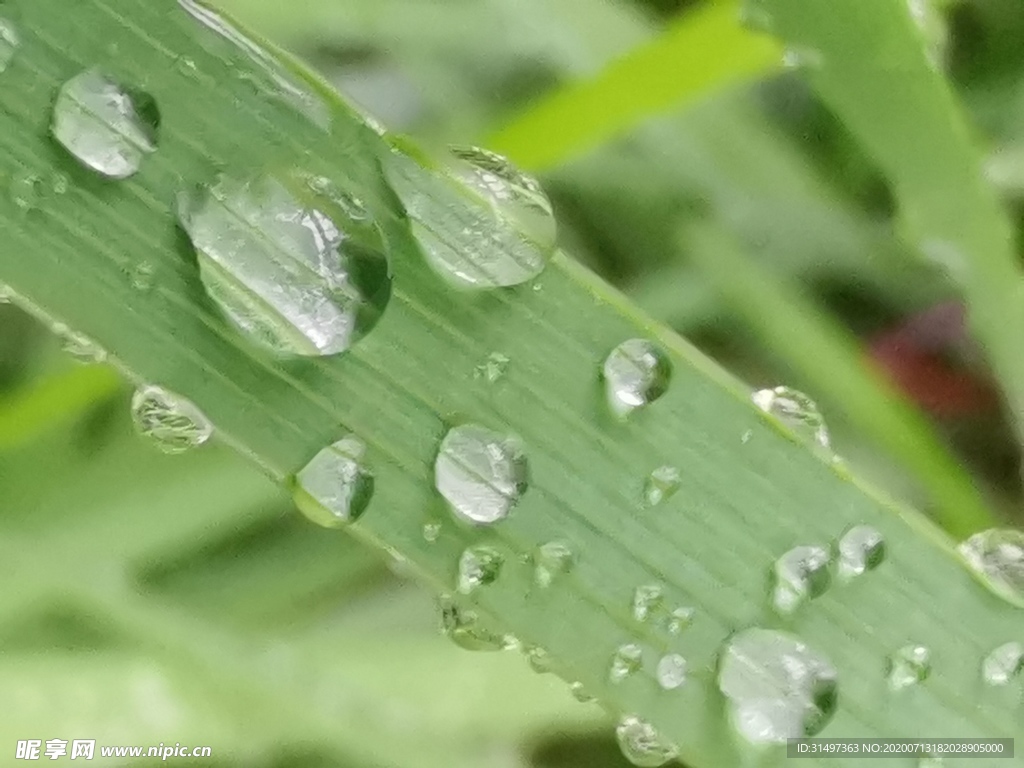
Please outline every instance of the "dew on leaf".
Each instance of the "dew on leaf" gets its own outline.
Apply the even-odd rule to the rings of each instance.
[[[380,319],[390,297],[391,279],[383,237],[373,223],[352,214],[363,209],[342,191],[321,185],[318,177],[299,172],[242,179],[221,175],[213,184],[192,190],[179,198],[179,220],[196,250],[202,283],[222,312],[252,340],[281,355],[321,356],[342,353],[368,333]]]
[[[891,690],[898,691],[916,685],[927,679],[931,671],[931,651],[924,645],[910,644],[899,649],[889,657],[887,664],[887,680]]]
[[[794,636],[774,630],[753,628],[740,632],[729,639],[724,649],[718,677],[719,688],[728,700],[733,724],[742,737],[754,744],[783,743],[788,739],[815,735],[829,722],[837,707],[838,683],[836,670],[828,659]]]
[[[72,329],[63,323],[58,322],[51,325],[51,330],[61,341],[62,350],[80,362],[87,363],[103,363],[107,358],[107,352],[97,343],[85,335]]]
[[[424,540],[429,543],[433,543],[437,541],[440,535],[442,528],[441,524],[436,522],[426,522],[422,528],[422,532]]]
[[[678,688],[685,682],[687,665],[684,657],[679,654],[671,653],[660,658],[656,668],[656,678],[660,686],[666,690]]]
[[[538,646],[529,646],[524,649],[524,653],[528,663],[532,670],[539,674],[543,674],[550,673],[553,668],[553,663],[549,653],[544,649]]]
[[[516,647],[517,641],[511,635],[497,631],[481,621],[475,611],[462,607],[449,595],[441,595],[438,601],[441,619],[441,631],[457,645],[465,650],[478,651],[498,651]]]
[[[616,739],[625,758],[634,765],[643,768],[658,768],[679,756],[677,747],[663,739],[651,724],[634,715],[629,715],[620,720],[616,728]]]
[[[852,528],[843,535],[838,544],[840,575],[848,579],[874,569],[880,565],[885,559],[885,543],[881,533],[871,526],[861,525]]]
[[[609,667],[608,680],[615,685],[636,673],[641,668],[643,655],[642,647],[636,644],[630,643],[619,646],[613,654]]]
[[[540,588],[547,588],[559,577],[571,571],[575,564],[575,554],[572,548],[567,543],[560,541],[552,541],[541,545],[538,549],[535,558],[534,581]]]
[[[655,401],[667,391],[671,376],[671,363],[668,357],[657,345],[645,339],[630,339],[617,346],[604,361],[602,370],[609,405],[613,412],[622,417]]]
[[[645,504],[651,507],[656,506],[672,496],[680,486],[680,471],[675,467],[666,465],[653,470],[648,476],[645,482],[643,494]]]
[[[1011,529],[991,529],[973,535],[961,544],[958,549],[962,557],[967,564],[995,594],[1016,605],[1024,607],[1024,532]]]
[[[189,400],[160,386],[148,385],[139,389],[134,393],[131,404],[131,414],[137,430],[143,435],[151,439],[158,448],[168,454],[178,454],[206,443],[213,434],[213,425],[196,405]]]
[[[634,619],[639,622],[645,622],[663,608],[664,594],[663,588],[656,584],[645,584],[637,587],[634,591],[632,602],[632,614]]]
[[[458,591],[463,594],[468,594],[480,587],[494,583],[500,575],[504,562],[504,556],[492,547],[484,545],[477,545],[464,550],[459,559],[457,586]]]
[[[435,486],[457,516],[472,523],[490,524],[506,518],[525,492],[528,485],[528,463],[521,446],[515,438],[475,424],[465,424],[451,429],[442,440],[435,464]]]
[[[754,403],[762,410],[777,418],[799,436],[825,448],[830,447],[830,437],[823,418],[815,402],[805,394],[789,387],[780,386],[769,389],[763,389],[754,393],[752,397]]]
[[[356,521],[366,509],[373,495],[374,479],[363,463],[366,450],[364,443],[355,436],[349,435],[324,448],[296,474],[293,483],[293,493],[296,504],[306,517],[313,522],[326,527],[338,527]]]
[[[674,609],[669,613],[666,622],[666,630],[673,635],[678,635],[686,629],[692,624],[695,613],[694,609],[690,607],[682,606]]]
[[[982,664],[982,677],[987,684],[994,686],[1004,686],[1021,673],[1024,668],[1024,644],[1016,641],[1011,641],[996,648],[985,657]]]
[[[484,379],[490,383],[496,383],[504,376],[510,361],[508,357],[498,352],[492,352],[488,357],[486,361],[475,368],[474,373],[475,378]]]
[[[792,613],[807,601],[823,594],[831,585],[830,554],[826,548],[813,545],[795,547],[780,557],[773,567],[773,585],[772,602],[776,610],[783,614]]]
[[[138,172],[145,157],[156,151],[159,114],[154,101],[144,94],[131,92],[128,88],[95,69],[89,69],[67,81],[60,89],[53,110],[51,129],[54,138],[76,159],[84,166],[110,179],[125,179]]]
[[[579,681],[575,681],[570,684],[570,692],[574,699],[582,703],[589,703],[594,701],[595,699],[586,689],[583,683]]]
[[[0,73],[4,72],[8,67],[13,59],[20,45],[20,35],[15,23],[5,16],[0,15]],[[5,12],[0,7],[0,14]]]

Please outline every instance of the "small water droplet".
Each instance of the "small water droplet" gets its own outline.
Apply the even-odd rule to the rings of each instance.
[[[490,524],[506,518],[528,487],[528,462],[517,439],[474,424],[465,424],[451,429],[442,440],[435,465],[435,486],[457,515],[471,523]]]
[[[605,360],[603,370],[609,404],[614,413],[622,417],[656,400],[667,391],[671,376],[671,362],[665,353],[656,345],[646,339],[632,339],[624,342],[614,349]]]
[[[553,663],[549,653],[544,649],[538,646],[527,646],[524,651],[527,661],[533,671],[539,674],[543,674],[550,673],[553,668]]]
[[[0,16],[0,73],[4,72],[8,67],[13,59],[20,45],[20,35],[13,21],[3,16]]]
[[[823,418],[814,401],[805,394],[789,387],[781,386],[770,389],[763,389],[753,393],[752,400],[761,410],[774,416],[802,438],[810,440],[825,448],[830,447],[830,437]]]
[[[441,618],[442,632],[461,648],[473,651],[497,651],[515,648],[518,642],[510,635],[496,631],[484,625],[475,612],[458,605],[450,595],[441,595],[438,600]]]
[[[493,547],[478,545],[465,549],[459,559],[457,588],[460,593],[467,595],[479,587],[488,585],[496,581],[504,564],[504,556]]]
[[[678,688],[685,682],[687,665],[684,657],[674,653],[663,656],[659,661],[656,670],[656,677],[659,684],[663,689],[668,690]]]
[[[638,644],[622,644],[613,654],[609,668],[609,681],[614,684],[619,683],[636,673],[641,668],[643,655],[642,649]]]
[[[644,491],[644,501],[647,506],[656,506],[673,495],[679,487],[681,479],[679,469],[666,465],[652,471],[645,482]]]
[[[94,69],[90,69],[69,80],[62,86],[54,106],[51,130],[55,139],[85,166],[109,178],[122,179],[132,176],[139,170],[145,156],[156,151],[159,116],[154,100],[142,94],[131,94],[127,88]]]
[[[785,49],[782,62],[784,67],[791,69],[820,69],[823,65],[824,61],[824,57],[821,51],[817,49],[804,46],[790,46]]]
[[[742,444],[747,444],[753,436],[753,431],[748,429],[743,432],[740,439]]]
[[[63,323],[54,323],[51,327],[52,332],[61,339],[63,350],[80,362],[89,363],[103,363],[107,357],[106,351],[94,341],[85,335],[71,329]]]
[[[673,635],[678,635],[692,624],[695,613],[694,609],[690,607],[679,607],[672,610],[668,617],[666,628],[669,633]]]
[[[534,573],[534,581],[540,588],[547,588],[559,577],[571,571],[575,564],[575,553],[569,545],[560,541],[552,541],[541,545],[537,551]]]
[[[10,304],[13,300],[15,296],[15,293],[11,287],[5,284],[0,283],[0,305],[6,304]]]
[[[623,718],[616,727],[616,737],[623,755],[634,765],[643,768],[656,768],[678,757],[678,749],[673,745],[663,740],[651,724],[632,714]]]
[[[1016,605],[1024,607],[1024,532],[1010,529],[991,529],[972,536],[961,544],[958,549],[962,557],[972,570],[977,573],[991,590],[1004,599]]]
[[[635,620],[639,622],[645,622],[663,608],[664,593],[663,588],[656,584],[639,585],[634,592],[632,603],[632,613]]]
[[[903,647],[890,656],[888,662],[887,677],[890,688],[896,691],[915,685],[927,679],[931,671],[930,650],[922,645],[911,644]]]
[[[19,172],[12,177],[9,187],[9,196],[22,213],[27,213],[38,208],[44,193],[44,184],[42,179],[36,174],[29,172]]]
[[[729,701],[733,724],[742,737],[755,744],[782,743],[788,739],[815,735],[826,725],[835,712],[838,696],[838,685],[836,671],[828,659],[792,635],[773,630],[754,628],[740,632],[729,639],[725,647],[718,678],[719,688]]]
[[[1024,645],[1016,641],[1003,644],[992,651],[984,660],[982,664],[982,675],[985,682],[990,685],[995,686],[1006,685],[1024,669]]]
[[[134,264],[130,271],[130,281],[133,288],[141,292],[147,292],[152,289],[155,277],[155,267],[151,262],[143,260]]]
[[[593,702],[595,699],[586,689],[583,683],[579,681],[575,681],[570,684],[570,690],[571,694],[578,702],[585,703]]]
[[[777,611],[784,614],[792,613],[805,602],[823,594],[831,584],[830,557],[828,550],[820,546],[798,546],[786,553],[776,561],[773,571],[774,581],[773,604]]]
[[[70,182],[68,176],[60,172],[55,172],[51,178],[51,185],[53,192],[57,195],[62,195],[67,193]]]
[[[441,524],[436,522],[428,522],[423,525],[422,532],[424,540],[429,543],[433,543],[437,541],[440,535],[442,528]]]
[[[197,252],[201,280],[211,298],[231,321],[256,342],[282,355],[322,356],[342,353],[373,329],[390,299],[391,279],[383,237],[373,223],[352,215],[360,206],[344,193],[321,194],[316,177],[301,173],[241,180],[222,175],[211,186],[199,188],[179,198],[179,219]]]
[[[838,544],[839,558],[839,573],[845,578],[851,578],[862,574],[879,566],[885,559],[885,543],[881,533],[871,526],[862,525],[852,528],[843,535]]]
[[[157,447],[165,453],[174,454],[205,444],[213,434],[213,425],[196,405],[187,399],[159,386],[147,385],[134,392],[131,404],[132,417],[138,431],[143,435],[153,440]]]
[[[484,378],[490,383],[495,383],[504,376],[510,361],[508,357],[498,352],[492,352],[488,357],[486,362],[476,367],[474,373],[475,378]]]
[[[429,169],[406,153],[398,150],[389,154],[387,168],[392,184],[402,200],[411,221],[412,230],[428,262],[441,277],[459,287],[481,289],[514,286],[533,279],[543,271],[555,248],[555,222],[549,202],[536,181],[513,168],[505,159],[488,151],[470,147],[452,148],[448,165],[442,169]]]
[[[337,527],[356,521],[366,509],[372,497],[374,488],[374,478],[364,466],[365,444],[355,436],[349,435],[323,449],[302,469],[296,475],[293,482],[293,494],[297,506],[311,521],[325,527]]]

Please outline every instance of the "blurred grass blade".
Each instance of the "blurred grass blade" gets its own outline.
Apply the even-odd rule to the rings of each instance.
[[[956,461],[924,416],[895,392],[873,368],[857,341],[823,313],[800,289],[757,265],[727,233],[708,224],[693,226],[684,237],[686,250],[752,334],[805,380],[814,385],[813,392],[827,406],[843,412],[851,423],[914,475],[930,495],[936,520],[953,535],[962,538],[981,529],[995,526],[995,520],[968,472]]]
[[[1020,612],[992,597],[962,566],[949,541],[922,516],[893,506],[837,469],[752,405],[746,388],[567,256],[558,253],[535,283],[478,293],[454,292],[427,264],[380,166],[392,147],[294,60],[230,46],[170,1],[80,0],[70,14],[65,0],[37,0],[20,6],[21,43],[0,87],[0,174],[9,179],[64,179],[64,185],[40,183],[30,206],[0,196],[0,277],[23,299],[94,339],[136,380],[163,386],[194,401],[216,425],[219,437],[282,482],[325,447],[351,432],[366,444],[365,464],[374,474],[374,499],[352,531],[394,554],[439,590],[452,590],[465,549],[484,543],[505,558],[499,579],[465,597],[473,608],[530,647],[544,648],[557,675],[580,683],[614,712],[640,714],[680,747],[682,760],[697,768],[748,763],[752,754],[730,724],[714,675],[726,641],[741,627],[784,624],[832,661],[841,684],[837,710],[823,736],[915,737],[924,731],[968,737],[1023,735],[1016,709],[979,693],[978,666],[992,647],[1019,630]],[[314,175],[358,197],[386,235],[394,278],[392,297],[377,328],[346,354],[299,360],[274,356],[242,336],[217,310],[199,278],[195,254],[175,223],[175,203],[183,189],[210,182],[223,169]],[[111,182],[74,163],[48,133],[54,98],[65,81],[92,67],[146,92],[160,109],[159,145],[130,180]],[[434,467],[440,441],[453,425],[467,420],[520,437],[529,463],[529,485],[508,521],[483,529],[459,525],[434,489]],[[766,585],[774,561],[797,545],[831,544],[854,524],[872,525],[886,538],[887,562],[857,582],[827,591],[785,622],[772,612]],[[599,371],[609,351],[631,337],[649,339],[672,365],[671,386],[654,402],[623,421],[610,415]],[[259,718],[278,710],[306,712],[312,695],[362,713],[343,684],[298,684],[257,696],[255,685],[228,674],[223,697],[248,701]],[[917,694],[894,698],[885,681],[886,658],[909,642],[928,644],[936,664]],[[155,608],[120,600],[127,582],[98,567],[90,584],[121,626],[138,627]],[[679,636],[660,621],[638,619],[632,606],[636,590],[659,585],[665,610],[694,608],[693,626]],[[574,566],[545,589],[535,573],[538,546],[565,541],[575,553]],[[655,677],[659,659],[670,650],[684,655],[691,674],[683,688],[667,693]],[[678,469],[678,489],[654,509],[645,506],[645,484],[653,471],[668,464]],[[642,667],[622,681],[609,677],[610,660],[626,642],[641,648]],[[455,204],[428,227],[443,242],[459,240],[463,211]],[[393,765],[395,744],[365,743],[360,759]],[[476,372],[497,352],[508,360],[505,374],[492,381]],[[144,255],[154,279],[143,289],[130,278]],[[102,549],[77,548],[78,562],[106,561]],[[78,543],[57,523],[49,534],[68,550]],[[321,716],[299,735],[323,734],[335,719]],[[144,532],[176,521],[134,519]],[[785,756],[768,752],[758,764],[780,765]],[[496,684],[485,695],[501,701],[505,692]]]
[[[739,12],[735,3],[726,1],[701,5],[679,16],[660,37],[613,62],[593,79],[569,85],[547,96],[487,139],[487,144],[528,169],[544,170],[592,148],[646,119],[668,111],[715,88],[753,78],[775,69],[781,62],[781,49],[772,38],[746,29],[739,24]]]
[[[982,154],[974,143],[970,127],[947,79],[930,57],[925,34],[916,24],[911,2],[839,0],[825,4],[812,0],[764,0],[777,34],[797,50],[807,52],[805,73],[815,88],[879,164],[893,188],[908,236],[924,255],[948,269],[964,288],[972,327],[988,353],[1021,435],[1024,425],[1024,311],[1014,232],[994,190],[983,180]]]

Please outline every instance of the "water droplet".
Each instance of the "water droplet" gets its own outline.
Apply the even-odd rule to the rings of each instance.
[[[659,661],[656,670],[656,677],[659,684],[663,689],[668,690],[679,688],[686,680],[686,659],[682,656],[674,653],[663,656]]]
[[[489,356],[486,362],[476,367],[473,375],[477,378],[484,378],[490,383],[495,383],[504,376],[510,361],[508,357],[500,353],[492,352]]]
[[[38,175],[28,172],[21,172],[14,175],[10,183],[9,192],[11,199],[23,214],[37,208],[42,197],[44,184],[42,179]]]
[[[623,416],[656,400],[667,391],[671,376],[671,363],[666,354],[656,345],[646,339],[631,339],[622,343],[611,352],[604,362],[603,371],[610,406],[617,415]]]
[[[805,394],[789,387],[781,386],[770,389],[763,389],[754,393],[752,397],[754,403],[762,410],[777,418],[801,437],[812,441],[825,448],[830,446],[830,437],[823,418],[814,401]]]
[[[860,575],[879,566],[885,560],[885,542],[880,532],[869,526],[863,525],[852,528],[843,535],[838,544],[839,556],[839,572],[845,579]]]
[[[150,261],[141,261],[134,264],[130,271],[130,281],[133,288],[142,292],[147,292],[152,289],[154,283],[155,273],[155,267]]]
[[[365,444],[356,437],[349,435],[323,449],[296,474],[293,483],[293,494],[297,506],[311,521],[325,527],[338,527],[357,520],[366,509],[373,495],[374,479],[364,466]]]
[[[555,224],[550,205],[536,181],[515,170],[504,158],[476,148],[454,148],[447,167],[439,170],[426,168],[430,161],[419,162],[403,151],[389,153],[387,169],[393,186],[401,198],[411,221],[412,230],[428,262],[441,277],[459,287],[481,289],[518,285],[534,278],[542,272],[555,249]]]
[[[695,613],[694,609],[690,607],[679,607],[672,610],[668,617],[666,628],[669,633],[673,635],[678,635],[692,624]]]
[[[639,622],[645,622],[663,607],[664,593],[661,586],[655,584],[639,585],[635,590],[632,602],[632,611],[634,619]]]
[[[616,727],[616,737],[623,755],[634,765],[643,768],[655,768],[675,759],[678,755],[678,749],[673,745],[663,740],[653,726],[632,714],[623,718]]]
[[[442,632],[461,648],[473,651],[497,651],[513,648],[518,644],[512,636],[487,628],[474,611],[460,607],[449,595],[441,595],[438,601],[440,610]]]
[[[726,644],[718,678],[719,688],[729,701],[734,726],[744,738],[755,744],[782,743],[788,739],[815,735],[829,722],[836,708],[838,695],[837,673],[828,659],[793,636],[779,631],[754,628],[735,634]]]
[[[147,385],[134,392],[131,404],[132,417],[138,431],[155,442],[156,446],[165,453],[174,454],[205,444],[213,434],[213,425],[196,405],[187,399],[159,386]]]
[[[491,584],[498,578],[504,563],[504,556],[493,547],[480,545],[464,549],[459,561],[457,591],[467,595],[479,587]]]
[[[980,576],[991,590],[1004,599],[1018,606],[1024,606],[1024,532],[1010,529],[991,529],[971,536],[959,546],[959,552],[968,565]]]
[[[1019,642],[1008,642],[994,649],[984,660],[982,664],[982,675],[985,682],[993,686],[1000,686],[1008,683],[1024,669],[1024,646]]]
[[[212,39],[204,42],[209,50],[220,58],[227,58],[230,62],[240,54],[244,58],[246,66],[239,67],[234,70],[238,79],[244,79],[256,88],[260,94],[283,102],[299,112],[321,129],[328,130],[331,124],[330,110],[325,101],[299,80],[264,48],[227,21],[224,17],[194,0],[178,0],[180,6],[194,19],[214,34]]]
[[[471,523],[490,524],[504,519],[526,491],[528,484],[528,462],[518,441],[514,438],[475,424],[467,424],[452,428],[442,440],[435,466],[435,486],[457,515]]]
[[[924,681],[929,675],[931,671],[930,650],[925,646],[912,644],[903,647],[893,654],[888,661],[887,677],[890,688],[895,691],[900,690]]]
[[[824,56],[820,50],[804,46],[790,46],[785,49],[782,62],[784,67],[791,69],[819,69],[823,66],[824,60]]]
[[[553,663],[549,653],[539,646],[527,646],[524,651],[527,661],[533,671],[539,674],[543,674],[550,673],[553,668]]]
[[[652,471],[645,482],[644,491],[644,500],[647,506],[656,506],[674,494],[680,485],[680,473],[677,468],[666,465]]]
[[[568,544],[558,541],[552,541],[541,545],[537,551],[534,573],[534,581],[540,588],[547,588],[559,577],[571,571],[575,564],[575,553]]]
[[[609,669],[609,681],[614,684],[618,684],[641,669],[643,653],[642,649],[639,645],[630,643],[618,647],[612,657]]]
[[[53,111],[52,131],[54,138],[85,166],[111,179],[125,179],[138,171],[145,156],[156,151],[159,115],[154,101],[144,94],[132,93],[125,87],[92,68],[65,82],[59,93]]]
[[[571,694],[578,702],[585,703],[593,702],[596,699],[588,693],[583,683],[579,681],[575,681],[570,684],[570,690]]]
[[[0,73],[4,72],[8,67],[13,59],[20,45],[20,35],[16,26],[10,19],[0,16]]]
[[[793,612],[805,602],[823,594],[831,584],[830,555],[826,548],[818,546],[799,546],[786,553],[776,561],[773,571],[774,578],[773,605],[781,613],[788,614]]]
[[[440,535],[442,528],[441,524],[436,522],[428,522],[423,525],[422,532],[424,540],[429,543],[433,543],[437,541]]]
[[[5,284],[0,283],[0,305],[9,304],[14,300],[15,293],[11,287]]]
[[[107,353],[103,348],[85,335],[71,329],[63,323],[54,323],[51,327],[52,332],[60,338],[62,343],[62,349],[77,360],[86,363],[102,363],[107,359]]]
[[[213,185],[180,196],[179,217],[197,252],[201,279],[208,293],[230,320],[257,342],[282,355],[322,356],[344,352],[375,326],[390,297],[391,279],[383,240],[375,224],[352,214],[364,209],[344,193],[324,194],[319,178],[297,173],[275,177],[259,177],[243,181],[221,175]]]

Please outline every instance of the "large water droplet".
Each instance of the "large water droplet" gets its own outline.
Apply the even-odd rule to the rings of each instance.
[[[830,446],[830,437],[823,418],[814,401],[805,394],[789,387],[781,386],[770,389],[763,389],[754,393],[752,397],[754,403],[762,410],[776,417],[800,437],[812,441],[825,448]]]
[[[644,489],[644,501],[647,506],[656,506],[667,499],[676,492],[680,484],[680,473],[677,468],[666,465],[653,470],[645,482]]]
[[[671,362],[665,353],[653,343],[644,339],[631,339],[622,343],[611,352],[604,362],[603,371],[609,405],[616,414],[623,416],[656,400],[667,391],[671,376]]]
[[[632,603],[632,611],[634,619],[639,622],[645,622],[663,608],[664,594],[663,588],[656,584],[639,585],[634,592]]]
[[[473,610],[461,607],[448,595],[441,595],[438,601],[441,617],[442,632],[461,648],[473,651],[493,651],[504,650],[516,647],[517,642],[512,636],[487,627]]]
[[[213,425],[196,405],[187,399],[159,386],[149,385],[138,389],[132,398],[131,411],[134,423],[141,434],[152,439],[158,448],[166,453],[177,454],[206,443],[213,433]]]
[[[629,715],[623,718],[616,727],[616,737],[623,755],[634,765],[643,768],[656,768],[678,757],[678,749],[661,737],[651,724],[633,715]]]
[[[1010,529],[991,529],[971,536],[959,546],[959,552],[967,563],[995,593],[1012,603],[1024,607],[1024,532]]]
[[[641,668],[643,655],[642,649],[639,645],[630,643],[619,646],[613,654],[609,668],[609,681],[614,684],[619,683],[636,673]]]
[[[1006,685],[1024,669],[1024,644],[1013,641],[1004,644],[993,650],[984,660],[982,664],[982,675],[985,682],[990,685],[995,686]]]
[[[361,204],[324,179],[303,173],[243,180],[222,176],[212,185],[182,196],[179,201],[179,218],[196,249],[203,285],[227,317],[252,338],[280,354],[314,356],[337,354],[346,350],[374,327],[390,298],[391,279],[383,239]]]
[[[925,680],[930,675],[931,669],[930,650],[925,646],[912,644],[902,647],[888,658],[887,678],[890,688],[897,691],[917,684]]]
[[[505,518],[526,491],[528,484],[528,462],[518,441],[514,438],[475,424],[467,424],[452,428],[442,441],[435,465],[435,486],[457,515],[470,522],[480,524],[494,523]]]
[[[85,166],[109,178],[125,179],[138,171],[145,156],[156,151],[159,114],[154,101],[144,94],[131,92],[124,86],[92,68],[65,82],[58,95],[54,108],[51,128],[54,138]]]
[[[0,15],[0,73],[4,72],[10,64],[20,44],[20,35],[16,26],[10,19]],[[0,13],[4,13],[4,9],[0,6]]]
[[[845,578],[851,578],[862,574],[879,566],[885,559],[885,543],[882,534],[871,526],[861,525],[852,528],[843,535],[838,544],[839,556],[839,572]]]
[[[656,678],[659,684],[663,689],[670,690],[680,687],[686,680],[686,661],[684,657],[674,653],[663,656],[659,661],[656,670]]]
[[[818,733],[832,717],[837,705],[838,687],[836,671],[828,659],[791,635],[773,630],[754,628],[740,632],[728,641],[721,664],[718,681],[719,688],[729,701],[734,725],[744,738],[755,744],[777,743]]]
[[[479,587],[488,585],[496,581],[504,564],[504,556],[491,546],[479,545],[465,549],[460,557],[458,571],[458,591],[463,594],[468,594]]]
[[[828,550],[820,546],[799,546],[786,553],[776,561],[773,571],[774,580],[773,605],[781,613],[788,614],[793,612],[805,602],[821,595],[827,590],[831,582],[830,557]]]
[[[540,588],[547,588],[560,576],[571,571],[575,564],[575,553],[568,544],[558,541],[544,543],[538,548],[535,560],[534,581]]]
[[[107,352],[97,343],[83,334],[73,330],[63,323],[54,323],[50,328],[61,340],[63,350],[80,362],[89,363],[103,363],[107,358]]]
[[[534,278],[544,269],[555,248],[555,224],[549,203],[535,180],[519,172],[500,156],[475,148],[454,148],[446,168],[429,170],[404,152],[392,152],[386,164],[392,183],[400,196],[412,223],[413,232],[431,266],[445,279],[458,286],[479,289],[518,285]]]
[[[296,474],[293,484],[294,497],[298,507],[311,521],[326,527],[338,527],[356,520],[365,511],[372,497],[374,486],[374,478],[364,466],[365,444],[356,437],[349,435],[323,449],[301,470]]]

